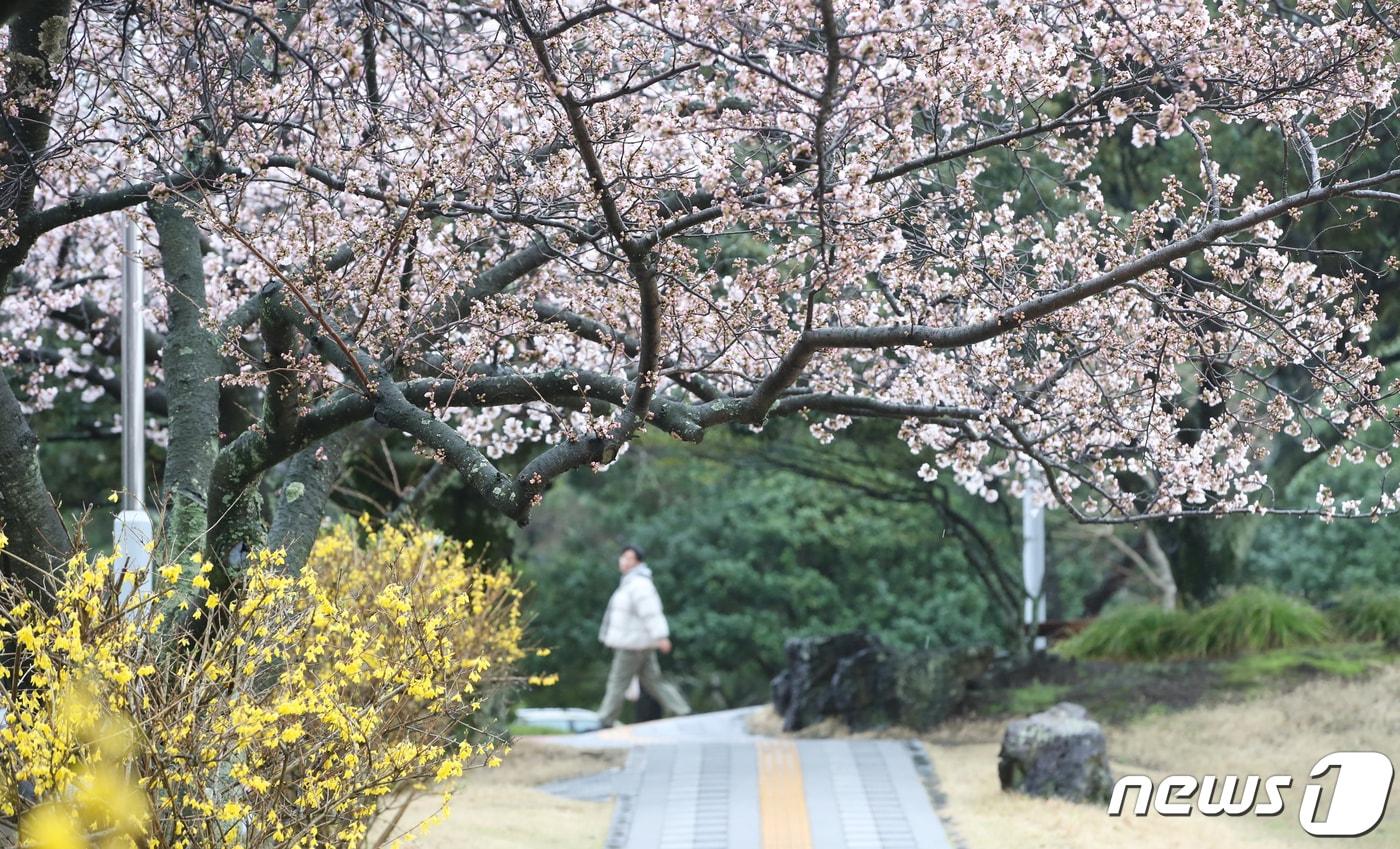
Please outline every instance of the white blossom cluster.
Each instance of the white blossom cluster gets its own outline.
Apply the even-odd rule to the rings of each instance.
[[[141,0],[79,12],[37,197],[42,209],[147,183],[152,201],[179,198],[202,230],[209,316],[227,357],[223,385],[265,388],[273,371],[295,373],[307,413],[347,392],[373,392],[326,353],[326,337],[402,382],[434,381],[413,401],[492,462],[532,445],[627,439],[648,421],[690,439],[707,426],[801,414],[824,441],[865,415],[896,419],[927,480],[944,474],[989,499],[1038,468],[1061,503],[1090,518],[1278,508],[1263,461],[1286,441],[1336,452],[1337,462],[1389,464],[1393,395],[1368,337],[1377,310],[1363,270],[1319,258],[1288,239],[1293,219],[1324,204],[1332,226],[1374,227],[1396,177],[1385,130],[1395,108],[1395,3],[1217,3],[1204,0],[667,0],[434,0],[313,3],[300,18],[271,1]],[[142,225],[151,330],[164,333],[170,297],[155,231],[136,203],[41,232],[13,277],[0,312],[0,364],[25,378],[29,409],[42,410],[64,391],[95,401],[113,375],[123,215]],[[295,285],[307,314],[333,328],[270,363],[257,320],[239,309],[277,282]],[[1245,125],[1275,137],[1288,175],[1249,185],[1215,138]],[[1103,194],[1103,171],[1125,159],[1188,164],[1145,188],[1131,209]],[[1314,509],[1336,514],[1395,510],[1396,492],[1346,500],[1321,491]],[[561,372],[569,385],[522,396],[483,380]],[[0,222],[0,243],[20,241],[17,221]],[[353,257],[332,270],[323,266],[343,249]]]

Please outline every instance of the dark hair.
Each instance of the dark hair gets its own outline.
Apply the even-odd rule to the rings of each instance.
[[[636,545],[628,544],[621,549],[620,554],[630,551],[635,555],[638,561],[645,561],[645,555],[643,549]]]

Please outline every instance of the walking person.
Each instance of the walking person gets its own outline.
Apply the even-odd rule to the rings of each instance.
[[[651,570],[644,561],[643,551],[629,544],[619,555],[618,564],[621,580],[609,601],[599,634],[600,641],[614,652],[605,695],[598,712],[603,728],[615,723],[621,711],[626,693],[634,678],[638,679],[642,688],[660,703],[665,710],[678,716],[691,713],[690,707],[675,685],[662,676],[657,651],[667,655],[672,649],[669,629],[660,597],[653,583]]]

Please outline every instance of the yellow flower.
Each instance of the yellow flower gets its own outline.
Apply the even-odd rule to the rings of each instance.
[[[429,788],[424,778],[447,781],[473,765],[498,765],[505,753],[501,748],[447,742],[532,650],[524,649],[520,592],[511,573],[489,567],[466,544],[413,525],[359,526],[351,520],[320,533],[304,570],[289,576],[284,552],[253,549],[237,588],[217,595],[211,587],[215,566],[193,552],[180,566],[156,552],[152,570],[164,581],[160,590],[115,610],[111,598],[113,557],[81,554],[72,558],[52,606],[17,600],[0,613],[0,628],[33,659],[30,687],[8,699],[9,725],[0,731],[0,774],[33,781],[38,798],[59,800],[57,807],[28,813],[23,826],[35,825],[35,849],[88,849],[83,834],[99,834],[90,849],[130,849],[143,844],[153,814],[168,828],[168,849],[195,849],[195,834],[212,834],[214,846],[235,849],[245,827],[286,843],[295,829],[278,806],[290,801],[269,790],[286,786],[276,766],[291,758],[306,765],[291,803],[333,825],[299,844],[301,848],[363,843],[384,795],[399,787]],[[200,662],[169,667],[152,659],[164,639],[190,649],[195,639],[162,626],[167,616],[211,617],[210,609],[220,610],[220,639],[199,645]],[[163,778],[129,772],[139,727],[143,756]],[[209,798],[207,788],[227,786],[229,778],[244,790],[234,797]],[[187,596],[171,588],[188,580],[197,591]],[[0,792],[0,818],[14,814]],[[180,686],[152,685],[168,676]]]
[[[120,499],[120,493],[114,490],[109,494],[107,499],[109,503],[117,503]]]
[[[248,805],[233,801],[227,801],[220,809],[216,815],[219,820],[224,821],[232,821],[240,819],[248,815],[251,810]]]
[[[38,651],[38,640],[33,628],[29,625],[25,625],[16,633],[15,638],[20,645],[30,651]]]
[[[87,849],[86,838],[74,813],[69,806],[52,803],[35,808],[24,816],[21,829],[26,838],[27,845],[33,849]]]

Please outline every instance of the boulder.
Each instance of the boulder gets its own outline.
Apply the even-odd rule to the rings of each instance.
[[[990,673],[996,652],[989,648],[938,650],[898,653],[869,632],[857,631],[826,637],[792,638],[786,644],[787,668],[771,681],[774,708],[783,718],[785,731],[798,731],[828,717],[838,718],[852,729],[861,730],[897,725],[919,730],[932,727],[966,707],[969,693]]]
[[[994,669],[997,654],[992,647],[971,647],[943,650],[928,650],[913,652],[896,659],[895,677],[898,708],[897,724],[915,730],[926,730],[963,711],[968,705],[970,693],[982,686]]]
[[[841,719],[849,729],[862,730],[885,727],[897,721],[899,710],[896,682],[896,658],[884,645],[875,639],[873,645],[838,660],[831,681],[831,714]]]
[[[797,731],[828,717],[839,717],[855,728],[867,728],[889,723],[894,714],[893,681],[890,675],[891,652],[878,637],[862,630],[826,637],[791,638],[786,643],[787,668],[772,680],[772,692],[775,709],[783,718],[784,731]]]
[[[1043,712],[1010,723],[1005,732],[1000,752],[998,769],[1002,788],[1042,797],[1053,797],[1079,802],[1107,803],[1110,797],[1113,781],[1108,761],[1105,735],[1099,724],[1091,719],[1084,707],[1071,703],[1061,703]]]

